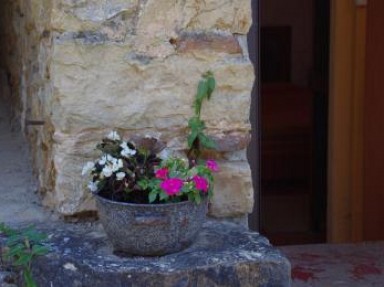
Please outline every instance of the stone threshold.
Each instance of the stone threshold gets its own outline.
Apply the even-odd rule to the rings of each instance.
[[[44,225],[36,225],[36,229],[45,232],[49,237],[50,253],[35,260],[33,264],[33,271],[34,277],[40,287],[139,287],[185,287],[189,286],[206,287],[226,286],[231,287],[280,286],[278,287],[290,286],[291,266],[287,258],[277,249],[272,246],[266,238],[237,224],[210,220],[204,226],[196,242],[187,249],[179,253],[158,257],[140,257],[136,256],[122,257],[113,254],[112,249],[100,224],[96,223],[65,224],[61,223],[44,223]]]

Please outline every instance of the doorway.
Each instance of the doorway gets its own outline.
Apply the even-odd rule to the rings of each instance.
[[[321,0],[297,0],[293,1],[275,0],[259,0],[259,31],[260,65],[259,69],[260,125],[261,140],[260,145],[260,231],[264,234],[276,245],[299,244],[324,242],[326,237],[327,179],[327,135],[328,101],[330,2]]]

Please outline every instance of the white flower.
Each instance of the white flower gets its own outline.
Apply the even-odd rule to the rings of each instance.
[[[123,172],[120,172],[116,173],[116,179],[118,180],[122,180],[125,176],[126,174]]]
[[[109,166],[105,166],[102,171],[102,174],[106,177],[108,178],[109,177],[113,174],[113,171],[111,167]]]
[[[104,165],[108,162],[112,162],[112,163],[116,161],[117,161],[117,159],[108,154],[107,155],[103,155],[98,162],[100,165]]]
[[[87,174],[88,174],[95,169],[95,166],[93,162],[87,162],[84,166],[82,170],[82,174],[83,176]]]
[[[128,157],[127,158],[136,154],[136,150],[132,149],[131,150],[128,146],[127,148],[125,148],[121,151],[121,155],[124,157]]]
[[[107,159],[106,155],[103,155],[98,162],[100,165],[105,165],[107,160]]]
[[[122,142],[120,145],[120,146],[123,150],[122,149],[121,154],[123,157],[127,157],[127,158],[136,154],[136,150],[135,149],[131,149],[127,144],[127,142]]]
[[[127,142],[123,141],[120,145],[120,147],[124,149],[128,149],[128,147]]]
[[[120,140],[120,138],[119,134],[115,131],[111,131],[107,136],[108,139],[113,140]]]
[[[91,192],[96,192],[98,189],[98,185],[99,181],[94,182],[92,181],[89,182],[87,187],[89,188]]]
[[[112,171],[115,172],[119,170],[119,169],[123,167],[123,163],[122,159],[115,159],[112,163]]]

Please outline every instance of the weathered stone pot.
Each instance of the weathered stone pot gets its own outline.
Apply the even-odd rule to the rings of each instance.
[[[178,203],[160,204],[136,204],[117,202],[95,195],[99,216],[106,233],[114,248],[114,252],[120,252],[133,255],[150,256],[158,256],[178,252],[188,247],[196,238],[205,220],[207,211],[207,199],[200,204],[198,204],[188,201]]]

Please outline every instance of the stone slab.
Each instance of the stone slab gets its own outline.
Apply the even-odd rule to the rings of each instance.
[[[114,255],[100,226],[68,225],[61,225],[42,228],[49,234],[52,253],[38,259],[33,265],[33,272],[40,286],[71,287],[71,286],[94,287],[118,286],[173,287],[202,286],[206,287],[222,286],[234,287],[239,286],[290,286],[290,263],[278,250],[271,246],[266,238],[243,227],[232,223],[209,221],[205,225],[196,242],[190,247],[182,252],[161,257],[121,257]]]

